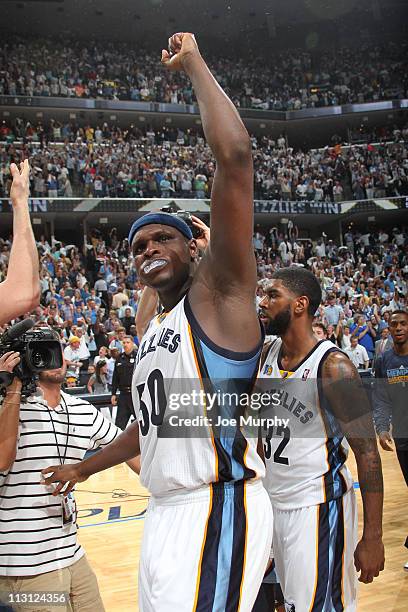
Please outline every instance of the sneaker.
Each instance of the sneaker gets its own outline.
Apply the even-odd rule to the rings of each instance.
[[[406,564],[405,562],[404,569],[404,570],[408,572],[408,561]]]

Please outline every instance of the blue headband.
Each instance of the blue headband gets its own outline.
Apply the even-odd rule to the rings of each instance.
[[[130,245],[136,233],[141,227],[152,224],[160,224],[174,227],[184,235],[189,240],[193,238],[192,231],[185,221],[176,215],[163,212],[152,212],[143,216],[134,222],[130,230],[128,239]]]

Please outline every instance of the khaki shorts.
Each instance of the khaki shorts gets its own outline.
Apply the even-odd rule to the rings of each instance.
[[[104,608],[100,594],[96,576],[84,555],[80,560],[65,568],[34,576],[13,577],[9,576],[0,576],[0,596],[5,604],[9,604],[15,612],[104,612]],[[69,600],[66,604],[55,605],[44,603],[19,603],[11,597],[16,594],[21,595],[25,593],[30,595],[32,600],[36,593],[68,593]]]

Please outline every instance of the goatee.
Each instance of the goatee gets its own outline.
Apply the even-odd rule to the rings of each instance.
[[[274,318],[270,320],[268,327],[268,332],[272,335],[283,336],[288,329],[291,322],[291,311],[289,306],[277,314]]]

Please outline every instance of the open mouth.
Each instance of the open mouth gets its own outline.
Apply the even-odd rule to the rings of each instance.
[[[142,266],[142,270],[144,275],[149,275],[152,271],[163,268],[167,265],[167,261],[162,259],[155,259],[154,261],[148,262]]]

